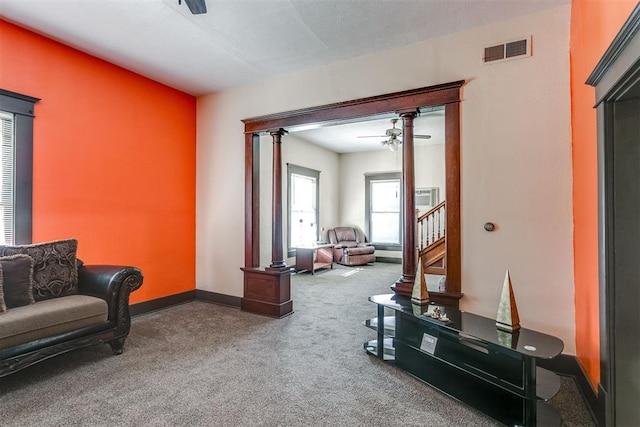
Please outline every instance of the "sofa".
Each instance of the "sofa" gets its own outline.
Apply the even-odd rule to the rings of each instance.
[[[130,329],[129,294],[142,286],[143,278],[140,269],[129,266],[103,265],[84,265],[76,256],[77,242],[74,238],[30,245],[16,246],[0,246],[0,377],[8,375],[46,359],[75,349],[101,343],[109,344],[114,354],[121,354]]]
[[[333,256],[334,262],[348,266],[355,266],[364,265],[375,262],[375,247],[365,241],[364,235],[357,229],[353,227],[336,227],[327,231],[330,243],[333,244]]]

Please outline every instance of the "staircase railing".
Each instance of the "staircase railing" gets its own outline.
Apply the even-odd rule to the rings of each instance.
[[[444,237],[445,237],[446,223],[445,225],[446,215],[446,201],[443,201],[428,211],[418,217],[417,221],[418,231],[418,246],[420,251]]]

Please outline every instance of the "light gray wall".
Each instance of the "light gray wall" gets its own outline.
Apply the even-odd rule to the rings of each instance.
[[[365,227],[365,173],[402,172],[402,154],[401,149],[395,152],[384,149],[375,151],[340,154],[340,168],[343,179],[340,188],[340,194],[339,205],[340,209],[339,224],[335,225],[355,226],[366,232]],[[429,144],[415,146],[415,176],[416,188],[429,187],[439,187],[443,198],[445,185],[444,150],[444,144]],[[379,251],[377,256],[401,257],[401,253],[390,251]]]
[[[285,164],[289,163],[320,171],[319,188],[319,227],[338,222],[338,191],[340,176],[338,154],[315,145],[298,138],[293,134],[284,135],[282,141],[282,189],[283,211],[283,239],[284,255],[288,264],[293,264],[296,260],[287,258],[287,168]],[[260,251],[261,265],[268,265],[271,261],[271,232],[272,178],[271,174],[272,166],[272,139],[269,135],[260,137],[260,173],[260,198],[262,206],[260,220]]]
[[[198,97],[197,118],[196,284],[198,289],[238,296],[243,294],[244,227],[244,140],[242,119],[373,96],[460,80],[464,80],[461,106],[461,217],[463,310],[490,317],[495,316],[506,268],[511,272],[521,323],[524,327],[555,335],[564,341],[566,354],[575,354],[575,327],[569,62],[570,4],[556,8],[388,51],[321,66],[315,69]],[[481,63],[483,47],[531,35],[535,46],[532,57],[487,65]],[[482,228],[487,220],[497,224],[497,230],[489,234]],[[350,209],[340,219],[345,221],[362,215]]]

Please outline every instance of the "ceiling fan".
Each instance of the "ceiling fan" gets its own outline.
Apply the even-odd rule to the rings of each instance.
[[[397,151],[399,145],[403,143],[399,138],[402,134],[402,129],[396,127],[396,123],[398,122],[398,118],[391,119],[392,127],[386,130],[384,135],[359,136],[362,138],[388,138],[380,142],[385,146],[388,147],[390,151]],[[414,138],[419,139],[430,139],[432,135],[414,135]]]
[[[184,0],[192,14],[203,14],[207,12],[207,10],[205,0]],[[181,5],[182,1],[183,0],[178,0],[178,4]]]

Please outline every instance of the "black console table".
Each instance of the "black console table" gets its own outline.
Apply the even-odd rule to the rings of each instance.
[[[408,297],[390,294],[373,296],[368,299],[378,305],[378,317],[366,321],[365,325],[377,332],[377,339],[364,344],[365,350],[385,361],[394,362],[400,368],[456,399],[472,406],[506,425],[527,426],[561,426],[560,414],[545,402],[556,394],[560,387],[560,378],[554,373],[537,366],[537,359],[551,359],[560,354],[564,343],[558,338],[523,328],[512,334],[496,329],[495,320],[448,307],[432,305],[421,306],[412,304]],[[385,316],[385,308],[391,309],[394,315]],[[442,314],[437,318],[432,317],[436,309]]]

